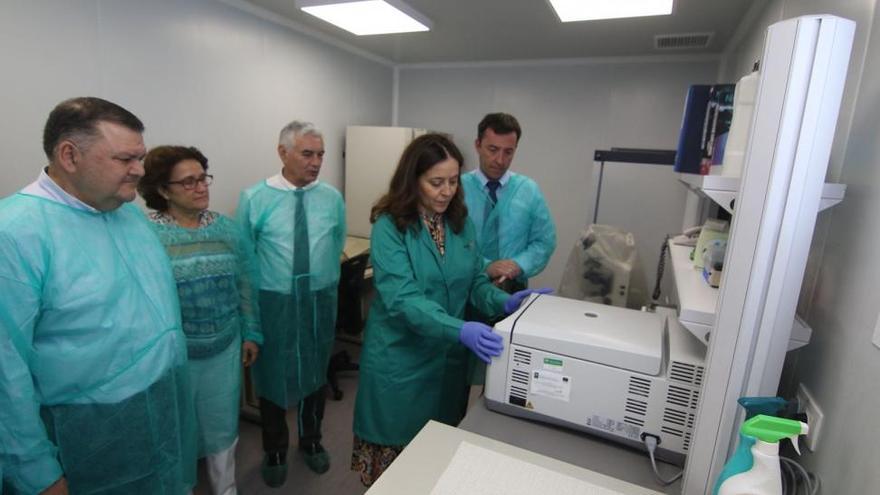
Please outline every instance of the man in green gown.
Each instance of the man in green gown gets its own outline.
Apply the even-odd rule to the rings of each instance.
[[[0,451],[3,493],[86,494],[186,494],[194,486],[196,459],[193,411],[186,376],[186,348],[174,279],[165,251],[138,208],[128,203],[136,198],[136,183],[144,172],[143,123],[119,105],[98,98],[86,97],[63,101],[51,112],[45,126],[43,146],[50,163],[33,183],[0,202]]]
[[[260,358],[254,365],[254,381],[260,400],[264,457],[262,475],[269,486],[280,486],[285,482],[287,469],[288,431],[285,413],[292,406],[297,408],[298,418],[299,449],[310,469],[320,474],[329,470],[329,458],[321,443],[321,424],[324,412],[326,373],[335,335],[340,260],[346,233],[344,205],[341,194],[333,187],[317,180],[324,154],[323,135],[310,123],[293,121],[282,129],[277,150],[283,166],[280,173],[244,191],[241,196],[236,217],[254,242],[260,271],[260,306],[264,343]]]

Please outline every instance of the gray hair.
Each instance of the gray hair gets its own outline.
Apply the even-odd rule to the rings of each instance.
[[[295,139],[306,135],[312,135],[321,138],[323,138],[321,131],[317,129],[313,123],[309,122],[294,120],[283,127],[280,132],[279,137],[279,144],[289,150],[293,147]]]

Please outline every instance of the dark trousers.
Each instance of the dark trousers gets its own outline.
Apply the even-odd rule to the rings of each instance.
[[[287,452],[289,444],[289,431],[286,419],[286,410],[274,403],[261,397],[260,402],[260,411],[262,423],[262,435],[263,449],[265,453]],[[315,392],[306,397],[298,404],[297,410],[299,441],[299,446],[302,448],[321,441],[321,425],[324,414],[326,395],[325,386],[322,386]]]

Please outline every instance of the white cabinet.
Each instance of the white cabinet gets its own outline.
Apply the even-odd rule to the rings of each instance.
[[[369,218],[372,206],[388,189],[390,180],[405,147],[416,137],[425,133],[424,129],[398,127],[372,126],[348,126],[346,130],[345,153],[345,169],[344,192],[348,235],[365,238],[370,238],[371,225]]]

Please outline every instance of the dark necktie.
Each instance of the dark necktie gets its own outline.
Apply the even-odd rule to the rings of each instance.
[[[497,202],[497,190],[501,185],[498,180],[489,180],[486,185],[489,191],[489,196],[492,202],[486,204],[484,216],[484,222],[482,243],[482,252],[483,256],[493,261],[499,259],[499,221],[498,214],[494,214],[494,207]]]
[[[305,191],[297,188],[294,192],[295,202],[293,260],[294,296],[295,298],[297,327],[299,331],[304,332],[314,331],[314,301],[311,293],[310,274],[310,252],[308,227],[304,197]]]
[[[295,201],[294,234],[293,257],[293,271],[294,275],[299,275],[306,274],[310,271],[309,250],[309,237],[304,198],[305,190],[299,189],[294,191]]]
[[[493,204],[497,204],[497,191],[501,184],[498,180],[489,180],[486,185],[489,191],[489,196],[493,203]]]

